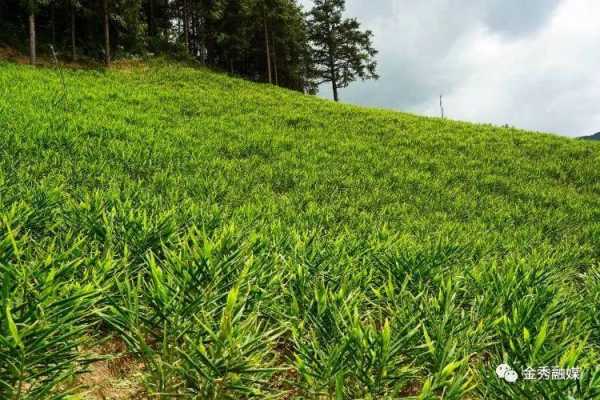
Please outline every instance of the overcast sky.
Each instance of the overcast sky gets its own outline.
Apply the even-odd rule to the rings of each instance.
[[[439,115],[439,95],[443,93],[446,113],[452,119],[513,125],[524,129],[551,132],[569,136],[582,136],[600,131],[600,0],[347,0],[347,15],[358,18],[375,36],[375,47],[381,52],[378,56],[380,80],[355,83],[341,91],[341,101],[429,115]],[[331,97],[330,87],[323,87],[320,94],[325,97]],[[300,0],[308,8],[313,3],[309,0]]]

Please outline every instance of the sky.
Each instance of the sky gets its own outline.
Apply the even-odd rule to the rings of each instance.
[[[434,116],[440,116],[439,96],[443,95],[446,117],[453,119],[513,126],[524,129],[554,133],[567,136],[581,136],[600,132],[600,0],[346,0],[346,16],[357,18],[365,28],[373,31],[380,77],[378,81],[356,82],[340,92],[341,100],[350,103]],[[331,97],[331,88],[321,87],[320,96]],[[300,0],[308,9],[312,0]]]

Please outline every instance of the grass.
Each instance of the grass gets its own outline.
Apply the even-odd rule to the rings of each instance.
[[[236,399],[240,398],[369,399],[415,398],[424,399],[598,399],[600,388],[600,145],[555,136],[342,105],[198,69],[156,62],[108,71],[65,71],[66,98],[58,71],[0,62],[0,322],[0,399],[89,399],[106,397],[89,374],[112,359],[127,360],[138,369],[121,377],[128,390],[109,389],[113,398],[134,398],[130,387],[140,387],[142,398]],[[495,376],[496,365],[505,362],[520,374],[528,367],[581,367],[581,380],[506,382]]]

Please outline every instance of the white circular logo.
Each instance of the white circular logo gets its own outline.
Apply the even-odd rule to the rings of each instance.
[[[505,378],[506,372],[512,369],[506,364],[500,364],[496,369],[496,373],[498,377],[503,378]]]
[[[511,370],[506,371],[504,378],[508,383],[513,383],[517,381],[518,377],[518,376],[517,372],[511,369]]]
[[[517,372],[512,369],[509,365],[505,364],[500,364],[496,369],[495,371],[497,376],[502,379],[506,380],[509,383],[513,383],[517,381],[518,380],[518,376]]]

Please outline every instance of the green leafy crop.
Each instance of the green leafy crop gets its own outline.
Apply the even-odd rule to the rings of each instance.
[[[97,398],[107,384],[89,378],[101,363],[126,357],[138,370],[122,378],[141,388],[134,398],[242,399],[246,398],[359,399],[598,399],[600,394],[600,149],[599,145],[547,135],[338,104],[197,69],[157,62],[109,71],[83,70],[64,71],[64,85],[56,71],[0,63],[0,399]],[[495,367],[504,362],[520,372],[529,367],[581,368],[581,379],[507,382],[496,376]],[[104,342],[122,342],[122,351],[102,351]]]

